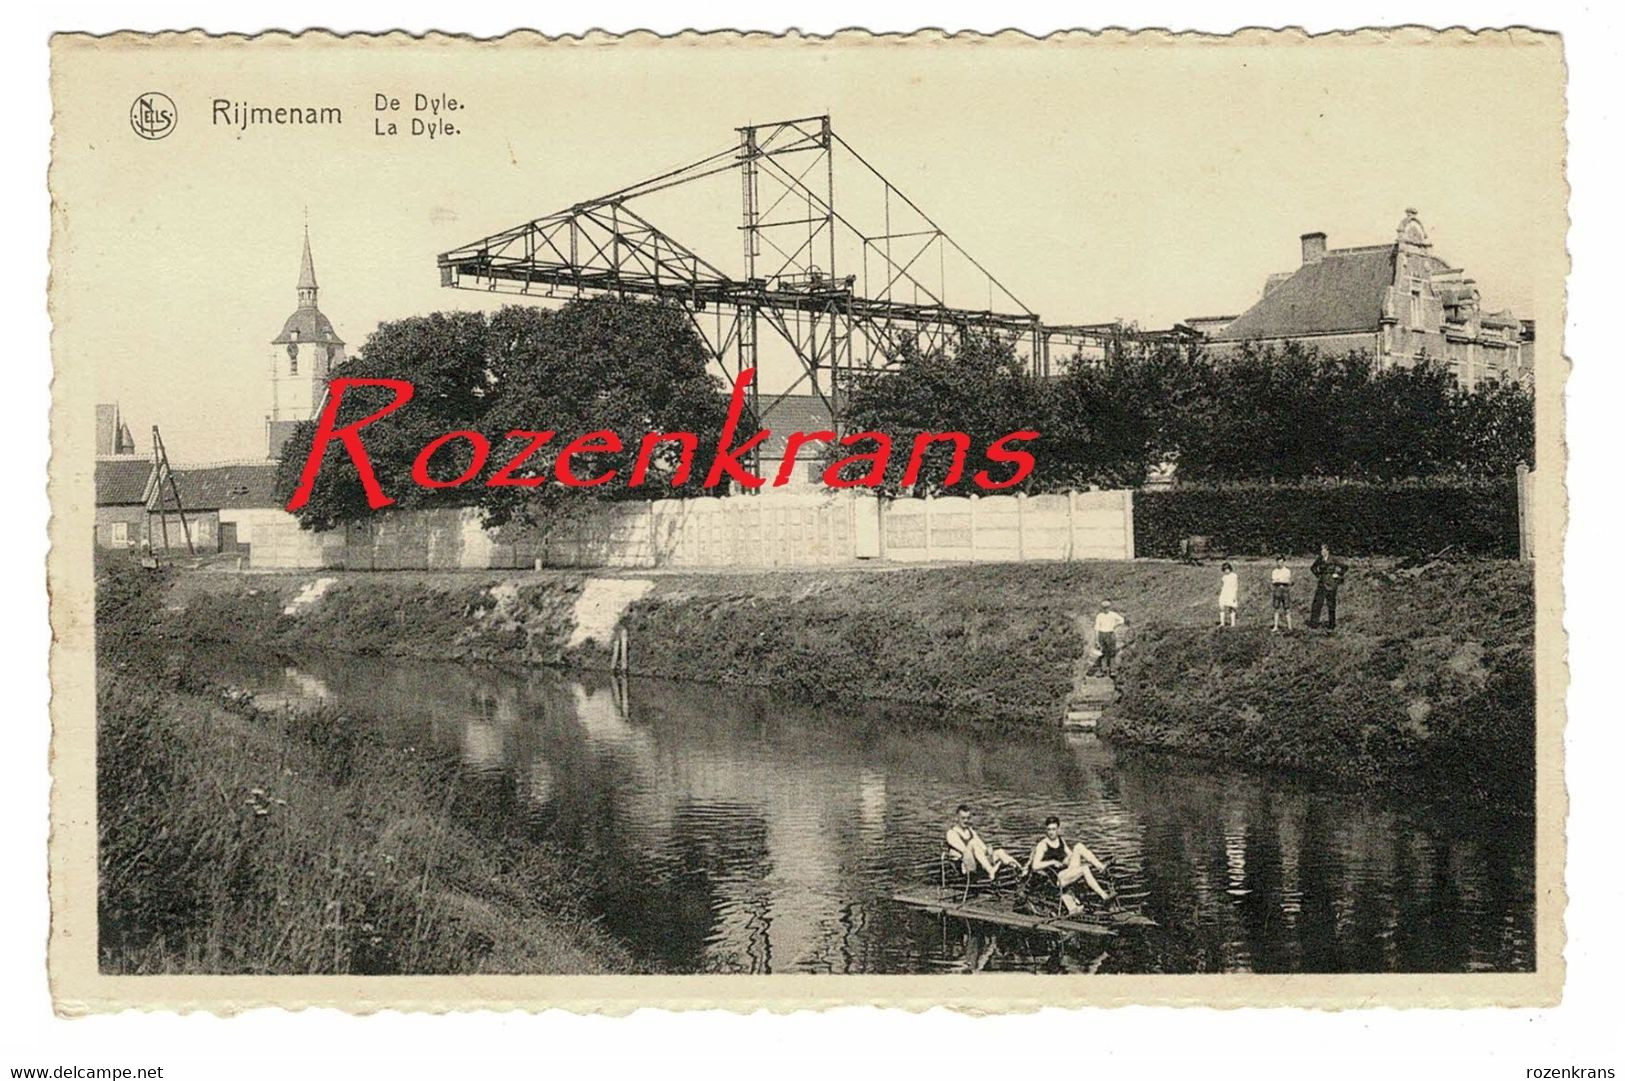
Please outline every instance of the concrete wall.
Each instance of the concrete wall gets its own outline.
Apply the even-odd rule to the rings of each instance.
[[[249,565],[258,568],[335,568],[344,566],[345,531],[337,530],[327,533],[314,533],[300,529],[297,518],[278,508],[227,509],[219,512],[221,522],[236,524],[238,544],[249,549]]]
[[[295,518],[280,511],[237,512],[239,541],[250,545],[250,564],[256,568],[469,569],[549,567],[797,567],[829,565],[876,557],[896,562],[1127,559],[1133,554],[1132,493],[1125,491],[1057,495],[881,501],[864,492],[814,492],[598,505],[557,521],[547,530],[482,529],[475,509],[446,509],[387,512],[323,535],[301,531]]]
[[[872,496],[821,490],[807,493],[779,492],[748,497],[662,501],[609,507],[579,521],[565,522],[548,532],[543,555],[544,565],[584,567],[621,566],[639,567],[730,566],[770,567],[823,565],[850,561],[858,556],[856,516],[875,504]]]
[[[882,517],[884,558],[896,561],[1013,561],[1133,558],[1132,492],[1112,491],[1033,496],[1000,496],[896,501],[885,505]]]

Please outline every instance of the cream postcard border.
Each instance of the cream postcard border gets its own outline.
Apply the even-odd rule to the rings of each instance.
[[[973,1014],[1024,1011],[1050,1006],[1157,1004],[1206,1006],[1435,1007],[1556,1004],[1563,988],[1567,794],[1563,782],[1564,700],[1568,682],[1561,565],[1567,513],[1563,391],[1567,359],[1537,369],[1537,457],[1534,542],[1537,615],[1537,769],[1536,972],[1523,974],[1261,975],[687,976],[463,976],[429,977],[223,976],[108,976],[97,967],[94,621],[91,528],[93,524],[94,386],[89,367],[55,366],[51,422],[49,583],[52,632],[52,696],[49,978],[56,1011],[69,1016],[131,1008],[232,1013],[260,1006],[328,1006],[356,1012],[383,1010],[547,1009],[624,1014],[641,1007],[783,1011],[861,1004],[919,1010],[941,1005]],[[985,61],[985,50],[1065,49],[1113,44],[1152,48],[1334,41],[1345,48],[1390,41],[1452,45],[1484,44],[1562,50],[1558,35],[1522,29],[1477,32],[1406,27],[1309,35],[1300,30],[1245,29],[1228,36],[1149,31],[1059,32],[1039,39],[1013,30],[993,35],[923,31],[905,35],[849,30],[826,36],[717,32],[544,35],[524,31],[489,40],[442,34],[335,35],[324,31],[212,36],[200,32],[55,36],[52,59],[106,42],[185,42],[222,50],[270,39],[298,48],[436,49],[465,51],[471,62],[491,48],[685,48],[699,66],[723,50],[758,43],[800,48],[961,48]],[[56,277],[54,258],[49,303],[54,326],[72,313],[72,285]],[[52,102],[72,92],[53,63]],[[53,200],[53,256],[60,242],[63,210]],[[71,152],[54,133],[52,173]],[[1550,123],[1565,124],[1562,101]]]

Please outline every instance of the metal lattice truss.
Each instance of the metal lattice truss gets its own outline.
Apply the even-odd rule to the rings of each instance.
[[[826,115],[738,128],[738,144],[689,164],[439,255],[442,285],[538,297],[598,295],[643,296],[677,304],[687,313],[725,377],[757,365],[759,325],[764,322],[791,348],[802,368],[796,383],[764,406],[752,401],[764,421],[781,398],[807,387],[839,418],[841,397],[856,372],[890,367],[905,351],[943,349],[970,331],[1001,335],[1029,356],[1034,374],[1048,374],[1052,353],[1105,352],[1124,330],[1119,324],[1048,325],[836,133]],[[635,199],[732,171],[741,177],[743,274],[732,277],[627,206]],[[849,177],[861,198],[835,206],[837,166],[844,180]]]

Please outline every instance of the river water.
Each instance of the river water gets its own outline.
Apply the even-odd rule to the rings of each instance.
[[[1045,730],[995,731],[876,708],[816,708],[752,690],[696,684],[504,672],[449,664],[346,657],[287,664],[235,655],[210,659],[211,669],[260,695],[261,703],[322,701],[385,718],[403,745],[436,748],[460,761],[464,779],[456,813],[471,825],[555,844],[600,862],[603,882],[590,901],[603,923],[650,967],[680,972],[909,972],[992,970],[1143,972],[1531,971],[1534,962],[1532,821],[1331,789],[1295,778],[1118,751],[1092,737]],[[1160,926],[1071,939],[979,926],[906,908],[889,900],[894,891],[935,884],[934,859],[944,831],[961,801],[973,805],[982,834],[1023,856],[1049,813],[1116,867],[1116,881]]]

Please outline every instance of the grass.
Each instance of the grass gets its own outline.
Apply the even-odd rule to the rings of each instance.
[[[587,973],[630,970],[629,954],[580,911],[591,884],[559,874],[560,854],[522,839],[470,834],[456,820],[457,776],[454,765],[391,744],[366,721],[332,712],[269,712],[247,700],[215,693],[155,648],[139,582],[106,576],[99,598],[98,730],[99,938],[102,969],[118,973]]]
[[[1146,626],[1124,658],[1121,701],[1109,713],[1102,733],[1119,743],[1313,772],[1371,785],[1405,780],[1460,798],[1532,812],[1534,771],[1533,593],[1528,569],[1511,562],[1481,561],[1402,572],[1390,564],[1367,564],[1345,590],[1349,601],[1334,635],[1301,629],[1296,634],[1273,636],[1263,624],[1222,631],[1163,621]]]

